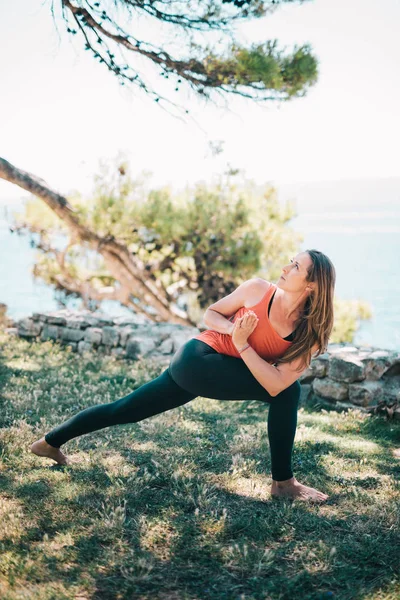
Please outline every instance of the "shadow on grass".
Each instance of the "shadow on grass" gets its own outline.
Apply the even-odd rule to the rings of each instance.
[[[118,474],[119,495],[114,496],[115,482],[104,466],[69,468],[60,467],[38,468],[38,475],[43,478],[45,470],[68,472],[68,481],[80,491],[64,501],[57,499],[57,483],[39,480],[28,483],[16,483],[13,474],[1,474],[0,485],[3,493],[20,501],[26,514],[39,511],[35,524],[26,524],[25,533],[18,542],[4,540],[4,550],[11,550],[22,557],[30,546],[32,559],[40,560],[40,547],[45,533],[52,540],[61,534],[75,532],[75,540],[62,561],[53,556],[46,556],[46,581],[68,580],[68,584],[78,584],[88,570],[95,579],[94,598],[162,598],[165,591],[176,592],[178,598],[221,599],[266,597],[317,599],[325,592],[334,592],[333,598],[360,599],[393,580],[393,554],[398,542],[396,531],[388,527],[374,535],[376,525],[368,514],[356,515],[358,500],[354,501],[352,514],[340,515],[333,505],[343,503],[348,497],[338,495],[327,511],[322,507],[272,500],[265,501],[235,493],[219,487],[209,487],[209,493],[204,493],[202,485],[210,474],[221,474],[221,465],[206,461],[210,440],[207,429],[190,449],[190,458],[198,467],[187,481],[174,478],[173,473],[180,456],[188,454],[188,440],[195,435],[179,429],[179,421],[172,430],[163,432],[163,444],[151,451],[120,451],[129,426],[135,430],[135,441],[146,442],[150,437],[138,425],[126,426],[115,441],[119,452],[138,467],[135,477]],[[302,457],[299,479],[311,473],[322,482],[328,494],[332,479],[317,461],[321,455],[338,450],[332,442],[299,442],[297,455]],[[212,443],[217,445],[222,454],[229,450],[222,419],[220,436],[214,428]],[[165,531],[174,533],[166,546],[165,539],[151,531],[160,522]],[[340,457],[359,460],[359,453],[340,450]],[[117,512],[123,498],[125,503],[124,512]],[[166,459],[166,448],[171,457],[172,468]],[[211,416],[207,412],[203,417],[206,423]],[[71,562],[67,573],[64,560]],[[35,542],[39,545],[36,551],[31,547]],[[321,570],[316,566],[322,562],[325,567]],[[90,446],[89,436],[84,443]]]
[[[358,420],[350,421],[346,429],[342,430],[334,423],[321,422],[316,425],[319,431],[335,437],[340,441],[342,440],[366,442],[371,442],[377,446],[379,450],[371,455],[367,454],[362,458],[366,458],[375,468],[380,474],[392,476],[395,480],[400,478],[400,461],[394,458],[392,451],[400,446],[400,423],[395,421],[389,421],[381,416],[370,415],[362,420]],[[345,451],[339,444],[334,445],[331,450],[341,457],[360,461],[360,452]],[[306,407],[307,412],[303,414],[303,421],[307,424],[307,415],[314,416],[311,407]],[[320,444],[316,443],[313,448],[318,449]],[[311,423],[315,425],[314,418]]]
[[[199,400],[169,412],[167,420],[158,416],[145,420],[152,425],[131,424],[103,430],[74,440],[71,446],[79,451],[88,451],[97,464],[80,464],[69,467],[26,467],[23,455],[11,456],[16,448],[10,441],[3,452],[0,479],[1,501],[16,501],[23,514],[23,529],[13,528],[13,521],[2,531],[1,550],[15,557],[15,563],[1,563],[1,569],[18,581],[62,582],[67,590],[72,585],[86,587],[90,600],[142,599],[195,600],[322,599],[359,600],[379,590],[387,590],[389,600],[392,586],[398,584],[398,516],[394,494],[378,502],[372,493],[382,484],[377,477],[334,477],[321,459],[330,453],[333,459],[359,462],[362,452],[317,439],[319,432],[335,436],[338,440],[350,437],[372,441],[381,449],[371,457],[371,463],[380,474],[397,475],[397,465],[386,455],[392,438],[388,439],[386,431],[369,420],[357,424],[358,431],[343,432],[326,423],[316,423],[316,442],[301,440],[295,443],[294,462],[296,477],[330,494],[329,502],[321,506],[255,497],[249,484],[253,477],[264,476],[270,468],[267,432],[268,405],[253,401],[218,402],[203,411]],[[237,477],[232,470],[233,437],[243,428],[255,429],[263,422],[260,442],[251,441],[242,453],[249,466],[240,470],[235,492],[224,487],[224,476]],[[129,380],[124,376],[102,374],[103,382],[111,386],[113,394]],[[4,367],[1,380],[8,385],[16,370]],[[27,417],[20,408],[14,410],[9,401],[5,409],[16,418]],[[102,461],[118,457],[115,471]],[[42,407],[45,415],[54,408],[49,400]],[[33,375],[18,369],[17,376]],[[199,427],[194,432],[190,426],[194,420]],[[70,408],[76,400],[69,398],[66,405]],[[29,564],[39,568],[35,574]],[[143,449],[151,441],[151,450]],[[185,471],[185,460],[191,466]]]
[[[373,537],[374,526],[367,515],[351,515],[351,519],[324,512],[306,505],[271,500],[266,502],[217,489],[211,502],[196,514],[196,493],[178,498],[173,494],[175,482],[171,480],[169,489],[149,486],[141,495],[130,494],[128,478],[119,477],[125,485],[126,513],[119,526],[109,526],[96,514],[102,505],[112,503],[107,493],[112,485],[77,495],[73,500],[62,503],[70,517],[60,514],[43,504],[44,490],[51,501],[51,485],[38,490],[37,486],[16,485],[2,476],[2,489],[24,503],[32,511],[32,497],[40,490],[40,516],[34,527],[27,524],[25,534],[17,543],[5,543],[4,550],[12,549],[23,557],[29,546],[31,558],[36,559],[32,542],[41,542],[45,532],[50,541],[60,534],[77,529],[77,520],[83,529],[62,561],[48,555],[46,559],[46,581],[68,580],[69,584],[77,583],[89,569],[95,577],[95,598],[136,597],[162,597],[164,590],[187,593],[190,598],[226,599],[241,596],[259,598],[264,594],[288,600],[292,598],[320,598],[322,592],[333,592],[336,598],[361,598],[393,580],[393,552],[396,542],[396,531],[388,530]],[[158,541],[150,539],[145,525],[158,522],[161,518],[165,530],[174,532],[167,556],[160,556]],[[78,477],[70,470],[71,478],[81,483],[108,479],[105,469],[97,468],[79,470]],[[213,507],[227,507],[227,515],[217,534],[204,535],[208,525],[213,526]],[[314,568],[324,555],[326,565],[320,572]],[[333,547],[338,550],[331,558],[327,558]],[[117,554],[112,550],[115,544],[121,548]],[[66,573],[65,559],[72,563]],[[265,557],[266,547],[272,552]]]

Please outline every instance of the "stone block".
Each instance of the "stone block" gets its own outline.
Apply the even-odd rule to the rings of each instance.
[[[310,384],[301,384],[300,403],[300,404],[304,404],[308,399],[310,395],[312,392],[312,385]]]
[[[41,340],[44,341],[53,340],[57,340],[59,337],[60,330],[59,326],[55,325],[50,325],[45,323],[41,334]]]
[[[96,345],[100,345],[102,342],[102,328],[91,327],[85,330],[84,341],[91,344]]]
[[[154,340],[150,338],[140,337],[138,336],[134,338],[132,336],[128,339],[126,347],[126,355],[128,358],[135,359],[145,356],[150,353],[156,348],[156,344]]]
[[[384,375],[384,378],[392,377],[400,375],[400,353],[396,352],[394,352],[391,358],[391,365]]]
[[[326,377],[322,379],[315,378],[312,383],[312,387],[314,392],[318,395],[326,399],[339,400],[347,400],[349,392],[348,391],[349,387],[347,384],[339,382]]]
[[[372,381],[364,381],[361,383],[354,383],[349,386],[349,399],[352,404],[365,407],[375,405],[385,397],[384,390],[382,384]]]
[[[114,320],[111,318],[104,315],[100,315],[94,314],[93,316],[97,319],[98,325],[99,326],[103,327],[108,326],[114,326]]]
[[[30,318],[34,321],[45,321],[46,317],[47,316],[43,313],[33,313],[31,317]]]
[[[196,335],[193,330],[197,328],[184,328],[187,330],[176,331],[172,334],[170,338],[173,342],[174,347],[173,352],[175,352],[182,346]]]
[[[172,339],[171,338],[167,338],[158,346],[157,351],[159,353],[165,355],[172,354],[174,351],[174,343]]]
[[[68,328],[75,329],[85,329],[89,327],[90,327],[90,322],[84,318],[76,317],[72,317],[74,318],[70,318],[66,319],[66,325]]]
[[[355,357],[350,355],[346,356],[333,356],[330,361],[327,376],[334,380],[347,383],[351,383],[364,380],[365,378],[365,367],[362,362]]]
[[[84,338],[85,332],[82,330],[66,328],[61,328],[60,334],[60,339],[64,341],[78,342],[82,340]]]
[[[365,365],[366,379],[374,381],[378,380],[389,370],[393,363],[392,359],[393,355],[390,351],[379,350],[368,354],[367,356],[361,359],[362,363]]]
[[[136,331],[137,333],[138,327],[136,326],[129,325],[121,328],[119,332],[120,334],[120,340],[119,342],[120,346],[125,347],[127,343],[128,338],[132,335],[134,335]]]
[[[67,321],[66,322],[66,318],[53,313],[48,313],[45,317],[45,319],[44,319],[46,323],[51,324],[65,326]]]
[[[82,340],[78,342],[78,352],[79,354],[83,354],[85,352],[89,352],[93,351],[93,347],[92,344],[84,340]]]
[[[99,326],[99,319],[95,317],[91,314],[89,314],[85,316],[84,320],[88,323],[89,323],[89,327],[93,327],[95,328]]]
[[[112,347],[116,347],[118,344],[120,336],[119,331],[114,327],[108,326],[104,326],[102,330],[102,344],[108,346]]]
[[[383,398],[388,402],[400,402],[400,374],[392,377],[382,380],[378,382],[381,387],[382,391]]]
[[[43,323],[39,321],[34,321],[30,318],[26,318],[21,320],[17,323],[18,335],[25,338],[30,338],[39,336],[43,327]]]
[[[328,369],[328,360],[318,360],[318,358],[312,360],[309,367],[302,374],[298,380],[308,382],[316,377],[320,378],[325,377]]]

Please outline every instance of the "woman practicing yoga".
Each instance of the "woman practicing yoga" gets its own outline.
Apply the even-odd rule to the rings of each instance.
[[[60,449],[68,440],[109,426],[136,422],[182,405],[199,396],[223,400],[258,400],[269,403],[268,428],[272,477],[271,495],[320,502],[326,500],[329,496],[313,488],[300,484],[293,475],[291,461],[297,422],[297,411],[301,387],[298,378],[309,365],[312,357],[318,356],[326,351],[333,324],[333,299],[336,274],[333,264],[325,254],[315,249],[298,253],[283,270],[283,274],[275,284],[257,277],[247,280],[234,291],[207,308],[203,319],[209,329],[191,339],[176,352],[167,368],[161,375],[122,398],[111,403],[97,405],[83,410],[55,428],[31,446],[31,451],[39,456],[49,457],[60,464],[69,464],[69,460]]]

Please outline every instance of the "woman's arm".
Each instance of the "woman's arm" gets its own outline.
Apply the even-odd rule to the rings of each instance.
[[[241,357],[253,375],[257,380],[271,396],[277,396],[285,387],[282,388],[282,383],[278,368],[271,365],[259,356],[255,350],[250,346],[241,353]],[[241,348],[237,348],[239,352]]]
[[[251,346],[241,353],[242,358],[256,379],[268,392],[272,396],[276,396],[299,379],[302,374],[306,369],[299,371],[297,370],[303,362],[302,356],[288,363],[283,363],[276,367],[268,363],[259,356]],[[313,345],[312,354],[318,349],[318,345]]]
[[[208,309],[205,314],[203,318],[205,324],[211,329],[220,333],[231,335],[234,327],[234,323],[229,320],[221,314],[211,309]]]
[[[265,281],[259,278],[252,278],[240,284],[233,292],[214,303],[209,306],[206,311],[203,318],[205,324],[211,329],[224,334],[232,335],[234,324],[228,320],[233,318],[237,311],[244,306],[247,299],[260,293],[261,290],[265,290]]]
[[[260,357],[251,346],[245,347],[248,342],[248,338],[257,326],[258,318],[254,312],[250,310],[242,317],[236,320],[234,329],[232,335],[232,339],[235,346],[239,353],[242,349],[241,357],[253,375],[257,380],[271,396],[276,396],[297,380],[306,369],[304,367],[302,371],[295,370],[300,368],[303,363],[303,357],[300,357],[288,363],[283,363],[278,366],[273,366]],[[312,354],[317,350],[317,344],[315,344],[312,350]]]

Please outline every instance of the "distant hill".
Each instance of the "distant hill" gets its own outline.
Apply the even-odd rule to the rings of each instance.
[[[308,212],[321,211],[321,207],[328,211],[378,210],[389,210],[400,209],[400,177],[385,178],[313,182],[304,182],[285,184],[279,184],[271,182],[277,189],[279,202],[284,203],[288,200],[295,200],[298,212]],[[23,204],[24,198],[30,196],[22,191],[19,198],[12,198],[4,196],[0,196],[0,207],[8,206],[10,208],[15,208]],[[265,186],[255,186],[261,189]]]

